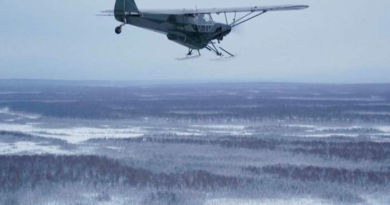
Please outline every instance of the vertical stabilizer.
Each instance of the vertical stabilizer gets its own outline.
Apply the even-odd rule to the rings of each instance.
[[[115,16],[118,21],[124,21],[125,15],[139,15],[139,11],[134,0],[116,0],[115,7]]]

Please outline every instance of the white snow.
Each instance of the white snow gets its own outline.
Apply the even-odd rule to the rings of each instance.
[[[310,101],[314,100],[321,101],[354,101],[371,102],[384,101],[384,99],[382,98],[376,97],[374,96],[370,98],[338,98],[320,97],[279,97],[276,99],[283,100],[301,100]]]
[[[219,125],[193,125],[192,127],[199,132],[215,134],[234,135],[244,135],[246,136],[254,134],[244,129],[248,126],[241,125],[223,124]]]
[[[9,91],[11,92],[0,92],[0,95],[7,95],[22,94],[39,94],[42,92],[38,91],[24,92],[15,92]]]
[[[205,205],[331,205],[338,204],[331,201],[323,200],[324,199],[309,198],[305,198],[283,199],[235,199],[223,198],[221,199],[210,199],[206,201]],[[367,205],[371,205],[388,204],[390,200],[386,197],[384,198],[383,196],[379,197],[375,196],[363,196],[363,198],[367,201],[363,204]]]
[[[184,136],[204,136],[204,134],[195,132],[178,131],[177,131],[171,131],[167,132],[173,135]]]
[[[227,198],[223,199],[213,199],[206,201],[205,205],[330,205],[334,203],[323,201],[325,200],[317,199],[309,199],[311,198],[301,199],[266,199],[262,200],[258,199],[259,200],[253,199],[230,199]]]
[[[123,138],[140,137],[144,135],[145,131],[138,127],[132,128],[126,128],[116,129],[112,128],[108,129],[101,128],[83,127],[59,128],[43,128],[29,124],[0,124],[0,130],[14,132],[20,132],[28,134],[37,135],[42,137],[46,137],[60,139],[67,141],[70,143],[78,143],[94,138]]]
[[[366,111],[350,111],[352,112],[348,112],[346,113],[361,115],[376,115],[385,116],[389,116],[390,114],[390,112],[382,112]]]
[[[345,137],[349,137],[354,138],[352,137],[357,137],[360,135],[358,134],[342,133],[322,133],[318,134],[286,134],[283,136],[290,136],[299,137],[316,138],[326,138],[338,136]]]
[[[288,127],[299,128],[314,129],[318,129],[318,126],[311,125],[297,124],[289,124]]]
[[[330,126],[326,126],[310,125],[292,124],[291,124],[287,126],[291,127],[302,128],[310,129],[311,130],[306,130],[310,132],[315,131],[319,131],[336,130],[354,129],[362,129],[366,127],[360,126],[347,126],[343,127],[337,126],[332,127]]]
[[[27,153],[34,154],[70,154],[69,152],[61,150],[60,146],[56,146],[48,145],[43,143],[25,142],[19,142],[15,143],[8,143],[10,144],[4,143],[0,143],[0,155],[13,154],[19,154],[23,153],[23,154]]]
[[[117,150],[118,151],[124,149],[122,147],[108,146],[105,148],[113,150]]]
[[[33,120],[41,118],[40,117],[40,115],[29,114],[17,112],[12,111],[8,108],[7,107],[5,108],[0,109],[0,114],[7,115],[14,117],[13,119],[6,120],[11,122],[16,120],[25,119]]]
[[[377,129],[383,132],[389,133],[390,135],[390,126],[377,126],[379,127],[374,127]]]
[[[234,130],[242,130],[246,128],[246,126],[242,125],[193,125],[192,127],[204,128],[215,129]]]

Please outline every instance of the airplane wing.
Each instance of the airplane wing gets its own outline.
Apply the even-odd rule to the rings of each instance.
[[[275,11],[279,11],[298,10],[305,9],[309,7],[310,6],[302,5],[286,5],[282,6],[265,6],[261,7],[259,6],[249,7],[227,8],[223,8],[201,9],[191,9],[163,10],[141,10],[140,12],[144,13],[153,14],[167,14],[176,15],[197,14],[213,14],[228,13],[249,12],[256,12]]]
[[[249,7],[227,8],[222,8],[200,9],[182,9],[160,10],[140,10],[141,13],[154,14],[158,14],[179,15],[200,14],[212,14],[229,13],[250,12],[258,12],[279,11],[300,10],[308,8],[310,6],[304,5],[284,5],[282,6],[262,6],[264,7],[259,6]],[[112,10],[106,10],[108,11],[101,11],[107,15],[112,14],[115,12]]]

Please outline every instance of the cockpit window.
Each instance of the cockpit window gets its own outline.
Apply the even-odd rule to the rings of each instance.
[[[194,14],[189,17],[189,22],[195,24],[199,26],[210,26],[214,25],[214,22],[210,14]]]
[[[199,32],[209,32],[212,28],[214,26],[214,22],[211,15],[209,14],[192,14],[188,16],[188,20],[190,24],[192,24],[196,25],[198,33]]]

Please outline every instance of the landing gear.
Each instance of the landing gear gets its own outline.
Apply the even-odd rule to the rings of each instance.
[[[119,35],[119,33],[120,35],[122,31],[122,27],[124,27],[127,23],[127,21],[125,17],[123,22],[125,22],[119,26],[115,28],[115,33]]]
[[[210,41],[211,46],[209,45],[206,46],[206,50],[207,49],[210,51],[215,53],[218,57],[217,59],[214,59],[214,61],[218,61],[227,60],[231,59],[235,57],[235,55],[234,55],[223,48],[221,47],[218,48],[220,49],[226,54],[229,56],[225,57],[224,58],[224,54],[217,49],[217,47],[216,47],[214,42]]]
[[[198,51],[198,55],[193,55],[193,51],[195,50],[189,48],[189,52],[187,53],[186,57],[182,58],[177,58],[176,60],[182,61],[183,60],[188,60],[195,59],[201,57],[201,54],[199,50],[196,51]]]
[[[194,49],[189,49],[189,53],[188,51],[187,56],[192,56],[193,50]],[[198,49],[198,53],[200,56],[200,51]]]
[[[117,27],[115,29],[115,33],[119,35],[120,33],[121,35],[122,30],[122,26]]]
[[[211,46],[209,45],[206,46],[206,50],[207,49],[212,52],[214,52],[217,56],[221,57],[224,55],[220,52],[219,51],[216,47],[215,45],[211,40],[210,42]]]

